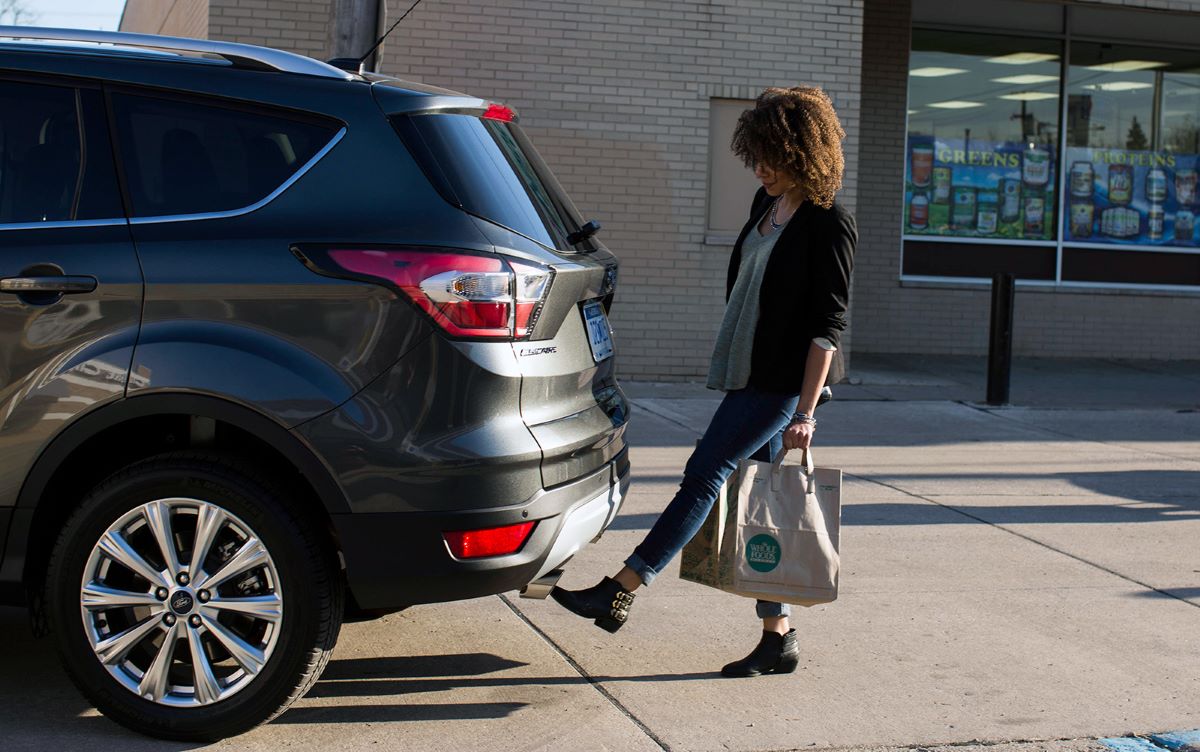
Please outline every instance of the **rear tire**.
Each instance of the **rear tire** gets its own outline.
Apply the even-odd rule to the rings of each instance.
[[[343,588],[336,560],[318,525],[292,506],[278,484],[244,464],[222,456],[198,453],[172,453],[141,461],[114,474],[91,491],[64,527],[51,556],[44,595],[51,630],[65,669],[80,691],[106,716],[140,733],[180,741],[212,741],[240,734],[279,715],[316,682],[335,644],[343,612]]]

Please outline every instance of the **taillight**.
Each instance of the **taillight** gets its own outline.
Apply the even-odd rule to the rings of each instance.
[[[528,262],[512,260],[499,256],[411,249],[383,250],[335,249],[327,252],[329,260],[341,270],[383,282],[399,290],[451,336],[479,338],[522,338],[529,337],[547,293],[552,275],[551,269]]]
[[[474,530],[445,532],[443,536],[452,555],[459,559],[470,559],[504,555],[518,552],[526,542],[535,524],[534,522],[526,522],[506,526]]]

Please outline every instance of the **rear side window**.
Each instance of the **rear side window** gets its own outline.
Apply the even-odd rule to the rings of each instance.
[[[581,220],[576,209],[519,126],[514,123],[485,119],[469,114],[439,114],[396,115],[393,123],[427,176],[449,200],[471,213],[515,231],[547,246],[568,251],[572,249],[565,237],[579,228]]]
[[[336,134],[335,126],[221,106],[116,93],[112,98],[121,157],[134,217],[198,214],[243,209],[267,197],[314,157]]]
[[[72,87],[0,80],[0,224],[122,218],[123,214],[116,189],[112,157],[98,91],[76,89]]]

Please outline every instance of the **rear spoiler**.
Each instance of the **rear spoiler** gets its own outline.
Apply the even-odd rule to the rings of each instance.
[[[490,101],[461,95],[449,95],[431,94],[409,91],[392,86],[373,85],[372,90],[377,102],[387,116],[420,113],[465,114],[508,122],[516,122],[518,117],[516,111],[510,107]]]

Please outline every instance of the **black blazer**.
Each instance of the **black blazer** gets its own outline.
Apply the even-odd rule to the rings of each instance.
[[[810,341],[824,336],[837,347],[846,324],[850,279],[857,240],[856,222],[852,214],[837,202],[828,210],[807,201],[798,208],[772,249],[760,288],[759,317],[754,337],[749,385],[767,391],[789,394],[801,392]],[[731,255],[727,279],[727,301],[735,283],[741,262],[741,250],[748,233],[754,231],[772,200],[761,187],[753,200],[750,218],[738,238]]]

